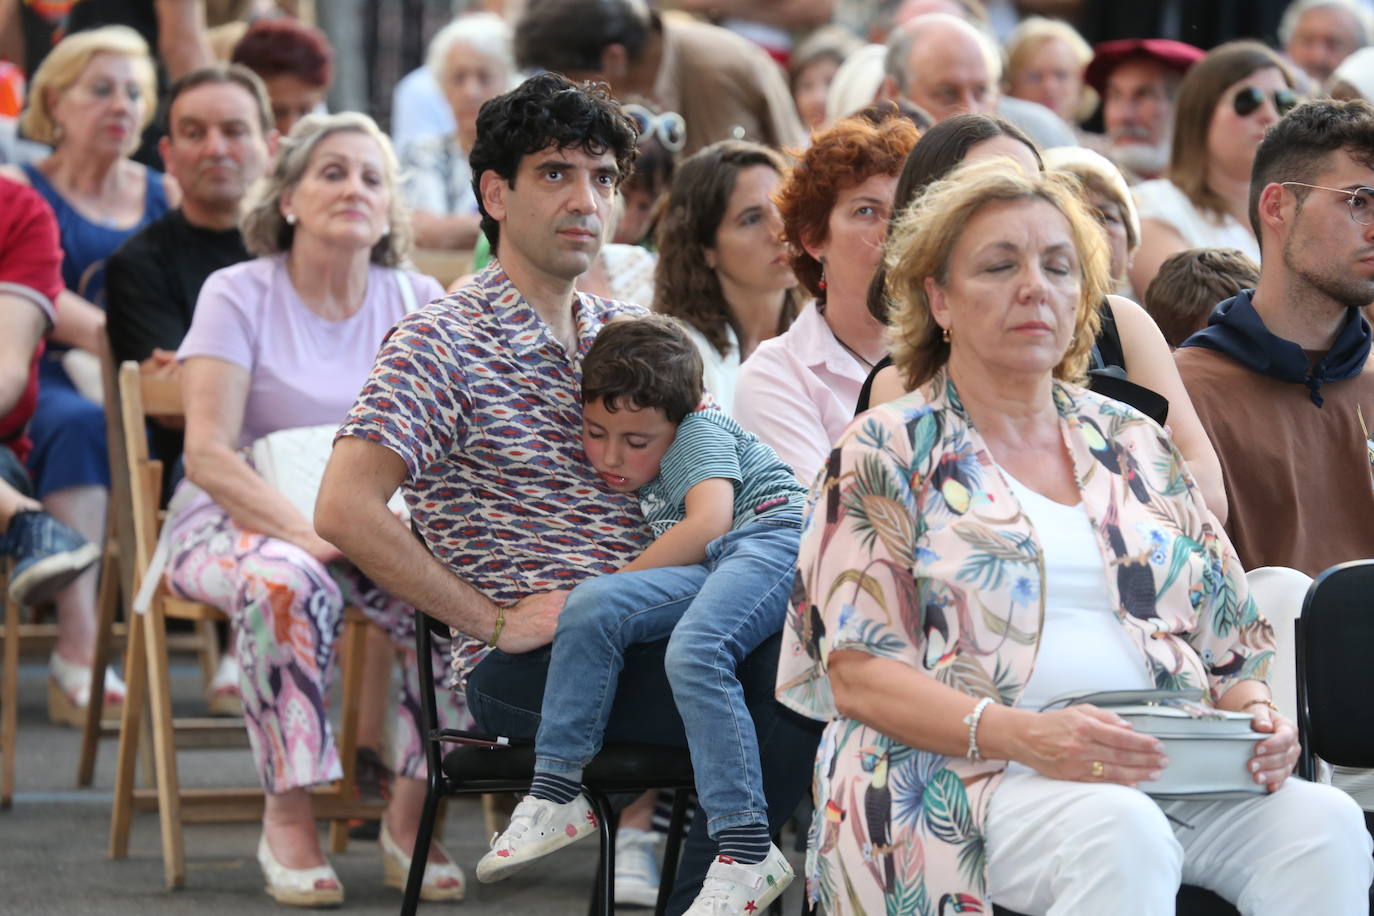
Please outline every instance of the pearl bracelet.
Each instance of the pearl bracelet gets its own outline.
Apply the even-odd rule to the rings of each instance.
[[[983,761],[976,739],[978,726],[984,711],[993,701],[991,698],[985,697],[978,701],[972,712],[963,719],[964,723],[968,725],[968,744],[967,757],[974,762],[979,762]]]

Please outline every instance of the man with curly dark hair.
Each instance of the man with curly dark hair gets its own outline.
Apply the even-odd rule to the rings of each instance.
[[[615,193],[633,165],[636,130],[601,86],[579,85],[547,72],[482,106],[471,156],[474,183],[495,261],[463,288],[400,321],[379,352],[373,372],[341,430],[317,503],[315,526],[382,588],[454,627],[453,671],[480,728],[517,739],[534,739],[548,673],[550,646],[567,591],[578,582],[621,569],[651,541],[637,500],[600,479],[582,452],[581,361],[603,324],[618,315],[643,315],[641,308],[574,291],[574,280],[593,263],[602,244]],[[771,700],[779,649],[776,635],[746,659],[737,671],[761,741],[762,772],[772,828],[789,815],[806,786],[817,735]],[[687,745],[665,674],[664,642],[627,653],[604,741]],[[700,817],[689,838],[670,910],[680,914],[700,891],[713,848]],[[428,552],[386,508],[387,498],[401,485]]]

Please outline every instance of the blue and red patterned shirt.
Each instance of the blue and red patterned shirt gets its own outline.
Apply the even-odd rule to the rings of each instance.
[[[601,327],[614,316],[643,314],[643,308],[578,292],[572,305],[579,345],[572,358],[495,263],[458,291],[402,319],[388,335],[366,384],[339,432],[385,445],[404,459],[409,473],[404,489],[411,515],[435,556],[494,603],[509,605],[532,593],[572,586],[593,576],[614,572],[645,549],[650,539],[636,498],[610,491],[596,476],[582,449],[581,361]],[[454,682],[459,685],[488,651],[482,640],[456,633],[453,645]]]

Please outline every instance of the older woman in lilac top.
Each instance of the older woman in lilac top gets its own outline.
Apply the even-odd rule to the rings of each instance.
[[[284,904],[319,905],[341,902],[344,891],[319,846],[308,787],[340,778],[342,771],[324,705],[345,603],[360,606],[403,648],[411,642],[411,610],[380,591],[345,560],[288,501],[255,471],[239,450],[266,434],[289,428],[341,422],[370,371],[375,353],[389,330],[405,314],[443,294],[435,280],[395,268],[409,247],[408,217],[396,202],[394,157],[384,136],[366,115],[343,114],[302,119],[284,142],[276,168],[243,218],[244,243],[261,257],[214,273],[202,289],[191,328],[180,349],[186,417],[186,468],[189,484],[204,492],[179,496],[168,580],[175,592],[223,608],[236,624],[242,694],[254,757],[267,797],[258,856],[271,895]],[[404,879],[424,791],[414,664],[407,671],[395,725],[397,781],[381,834],[389,884]],[[426,878],[427,898],[462,896],[462,874],[435,846]]]

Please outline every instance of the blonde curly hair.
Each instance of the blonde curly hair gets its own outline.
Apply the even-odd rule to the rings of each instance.
[[[1079,303],[1071,342],[1054,371],[1055,378],[1081,384],[1085,379],[1092,348],[1100,323],[1099,308],[1110,288],[1109,253],[1099,225],[1082,202],[1077,179],[1064,173],[1049,172],[1026,175],[1015,163],[1000,158],[968,163],[927,188],[896,221],[885,246],[886,290],[891,306],[887,336],[893,362],[910,391],[924,385],[949,361],[950,344],[942,339],[942,330],[933,317],[923,281],[930,277],[943,286],[948,280],[949,261],[967,223],[988,203],[1023,201],[1046,201],[1065,217],[1079,261]]]

